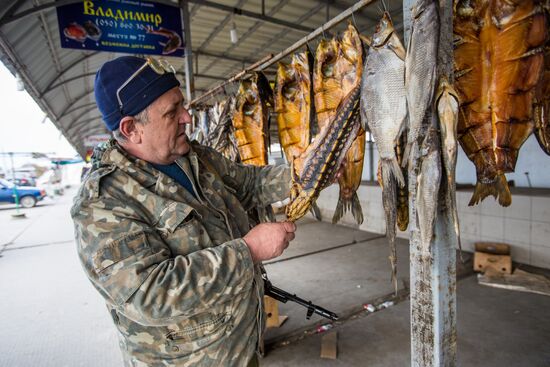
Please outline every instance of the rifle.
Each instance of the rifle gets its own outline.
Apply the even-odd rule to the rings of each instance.
[[[332,312],[312,303],[311,301],[307,301],[303,299],[274,286],[272,284],[268,279],[266,274],[264,273],[262,277],[264,281],[264,291],[265,295],[269,296],[283,303],[290,301],[300,304],[302,306],[307,308],[306,319],[310,319],[313,313],[315,313],[321,316],[329,319],[333,321],[338,321],[338,316],[336,313]]]

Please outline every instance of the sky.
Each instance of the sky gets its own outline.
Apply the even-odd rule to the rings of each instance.
[[[0,153],[17,152],[31,152],[52,153],[56,156],[67,157],[74,157],[77,153],[49,119],[45,119],[45,114],[29,94],[25,91],[17,91],[15,78],[7,68],[0,61]],[[4,154],[0,154],[0,166],[5,172],[11,168],[9,157]],[[22,156],[14,158],[14,164],[16,168],[28,162],[30,158]]]
[[[44,121],[45,114],[26,91],[16,91],[16,79],[4,65],[0,62],[0,152],[38,152],[47,153],[51,152],[57,155],[72,157],[76,155],[76,152],[48,118]]]

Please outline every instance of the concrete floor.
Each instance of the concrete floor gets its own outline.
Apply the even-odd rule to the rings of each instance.
[[[400,241],[398,247],[399,300],[394,306],[371,314],[364,312],[347,319],[351,315],[357,313],[365,303],[379,303],[392,297],[386,240],[379,235],[305,219],[299,223],[297,237],[283,256],[265,265],[271,280],[277,286],[338,313],[346,320],[328,332],[338,332],[338,359],[324,360],[319,357],[322,334],[310,332],[325,321],[316,315],[305,321],[305,309],[293,304],[281,304],[280,312],[290,317],[281,328],[268,330],[266,337],[268,351],[261,366],[407,366],[410,360],[409,327],[409,305],[406,299],[408,278],[408,258],[407,243]],[[13,206],[0,206],[0,353],[0,366],[94,366],[110,367],[122,365],[114,328],[100,297],[85,278],[77,258],[73,241],[72,226],[68,212],[74,190],[69,190],[65,196],[46,201],[35,208],[26,210],[27,219],[12,219]],[[550,366],[550,297],[489,288],[478,285],[475,276],[471,275],[458,281],[458,357],[460,366]]]

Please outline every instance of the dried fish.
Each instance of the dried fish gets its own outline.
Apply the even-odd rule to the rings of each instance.
[[[544,71],[540,81],[539,82],[535,99],[534,108],[535,134],[541,147],[546,154],[550,155],[550,72],[550,35],[546,41],[544,61]],[[548,28],[550,21],[550,2],[547,1],[547,5],[545,10],[546,28]]]
[[[422,123],[428,109],[431,104],[436,86],[436,71],[439,36],[439,17],[437,5],[435,0],[417,0],[412,9],[412,19],[411,32],[405,60],[405,84],[409,117],[408,135],[403,164],[413,161],[409,158],[411,149],[419,145],[417,140],[420,136]]]
[[[437,214],[438,200],[438,196],[441,178],[441,162],[439,150],[440,149],[438,133],[433,120],[437,118],[435,114],[430,112],[432,123],[426,134],[420,150],[419,172],[417,177],[416,198],[416,210],[418,225],[420,232],[421,247],[424,251],[428,251],[433,236],[435,220]]]
[[[317,198],[321,190],[331,184],[338,169],[344,160],[361,126],[357,117],[359,106],[360,83],[363,69],[363,58],[362,45],[357,30],[350,23],[341,40],[321,41],[317,50],[314,72],[314,96],[319,132],[303,154],[292,162],[293,174],[293,187],[291,191],[291,202],[287,207],[287,218],[294,221],[304,215]]]
[[[240,162],[236,139],[234,135],[234,130],[231,119],[232,111],[235,106],[235,98],[229,98],[217,103],[209,110],[211,125],[210,133],[206,140],[206,144],[221,153],[226,157],[233,161]]]
[[[335,65],[340,53],[340,43],[335,39],[328,40],[322,39],[319,44],[316,52],[313,79],[313,89],[318,128],[319,132],[327,126],[333,118],[339,105],[343,99],[343,92],[341,86],[341,81],[339,77],[336,73]]]
[[[261,81],[266,79],[261,73],[256,73],[251,80],[243,80],[240,85],[236,100],[236,106],[233,115],[233,125],[235,129],[235,136],[238,144],[238,148],[242,163],[259,166],[263,166],[267,164],[267,149],[268,143],[267,139],[268,125],[268,97],[271,93],[263,90],[269,86],[269,85]]]
[[[279,63],[278,68],[275,95],[275,110],[277,117],[279,140],[288,162],[292,162],[306,150],[310,142],[310,122],[312,115],[311,82],[308,52],[294,54],[292,58],[291,64]]]
[[[396,245],[396,232],[397,210],[397,183],[394,176],[390,176],[388,180],[384,181],[382,177],[382,161],[379,161],[377,176],[378,181],[382,189],[382,201],[385,214],[386,230],[386,238],[387,236],[390,250],[389,258],[391,267],[391,280],[394,287],[394,292],[397,293],[397,268]]]
[[[294,169],[294,163],[292,164],[293,182],[290,197],[291,202],[287,205],[286,212],[288,220],[295,221],[305,215],[322,190],[332,183],[336,173],[352,143],[360,127],[356,114],[358,113],[360,87],[358,84],[354,91],[344,99],[331,123],[317,135],[303,155],[294,162],[303,160],[303,164],[299,165],[304,168],[299,172]]]
[[[459,247],[461,249],[460,233],[457,208],[456,199],[456,189],[455,174],[457,158],[457,151],[458,147],[457,138],[458,109],[459,103],[458,94],[445,78],[441,78],[436,96],[436,102],[441,140],[443,162],[447,179],[447,190],[446,205],[449,209],[452,219],[456,236],[458,241]]]
[[[404,186],[397,186],[397,227],[402,231],[406,231],[408,227],[409,221],[409,201],[408,180],[408,176],[406,171],[404,171],[403,174],[405,182]],[[396,148],[396,153],[399,165],[401,166],[404,159],[403,155],[406,144],[406,134],[402,134],[401,138],[399,139],[398,144]],[[394,184],[397,183],[393,180]]]
[[[506,180],[505,173],[514,171],[519,149],[534,129],[532,106],[535,89],[543,70],[543,48],[548,36],[545,14],[539,0],[524,0],[518,3],[506,0],[455,0],[454,6],[455,60],[455,86],[461,101],[458,128],[458,138],[469,159],[473,161],[477,172],[477,184],[469,205],[475,205],[491,194],[503,207],[511,204],[511,194]]]
[[[369,129],[373,136],[379,152],[382,166],[382,177],[385,186],[389,186],[390,176],[394,174],[400,186],[404,186],[404,178],[395,154],[395,147],[402,132],[407,114],[404,79],[405,73],[405,64],[403,60],[405,51],[399,39],[394,30],[389,14],[385,13],[377,27],[365,64],[365,70],[362,81],[361,106],[361,118],[364,129]]]
[[[357,136],[353,142],[345,157],[343,173],[338,181],[340,187],[338,203],[333,216],[332,223],[337,223],[343,216],[345,212],[350,211],[358,224],[362,224],[364,219],[361,206],[357,192],[361,182],[363,167],[365,148],[365,132],[361,127]]]

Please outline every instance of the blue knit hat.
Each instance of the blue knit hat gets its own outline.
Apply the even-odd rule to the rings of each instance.
[[[96,102],[107,128],[111,131],[118,129],[121,119],[125,116],[134,116],[143,110],[164,93],[180,84],[173,73],[158,74],[149,66],[137,74],[119,93],[122,104],[121,109],[117,97],[117,90],[122,85],[139,69],[143,66],[146,60],[138,57],[130,56],[124,56],[105,63],[97,72],[95,80],[95,94]]]

